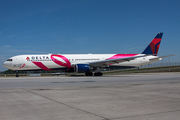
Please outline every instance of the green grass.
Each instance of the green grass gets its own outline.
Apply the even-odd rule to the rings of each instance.
[[[164,67],[160,67],[146,68],[142,68],[138,70],[137,68],[129,69],[116,70],[112,71],[114,70],[110,71],[105,71],[102,73],[107,74],[123,74],[138,73],[155,73],[159,72],[157,73],[164,72],[180,72],[180,66],[168,66]]]

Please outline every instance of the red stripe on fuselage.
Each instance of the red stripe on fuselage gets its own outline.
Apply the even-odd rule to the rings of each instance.
[[[21,66],[23,67],[19,67],[21,68],[25,67],[26,64],[25,63]]]
[[[44,65],[44,64],[40,62],[36,62],[32,61],[35,65],[44,70],[52,70],[50,69]]]

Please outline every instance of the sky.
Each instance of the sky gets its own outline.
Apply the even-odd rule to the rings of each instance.
[[[140,53],[143,51],[156,35],[159,31],[164,33],[159,51],[159,56],[174,54],[178,54],[170,58],[164,58],[169,61],[174,62],[180,62],[180,1],[178,0],[0,0],[0,66],[0,71],[7,70],[2,65],[5,60],[15,55],[28,54],[46,54],[50,53],[55,54],[80,54],[93,53],[93,54]]]

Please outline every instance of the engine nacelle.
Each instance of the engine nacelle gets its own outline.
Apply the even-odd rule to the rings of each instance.
[[[76,73],[84,73],[89,71],[90,69],[89,65],[87,64],[79,64],[75,65],[75,68],[74,69]]]

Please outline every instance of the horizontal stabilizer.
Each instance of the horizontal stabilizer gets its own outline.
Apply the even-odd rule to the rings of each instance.
[[[163,58],[173,56],[177,55],[176,54],[171,54],[173,55],[162,56],[158,58]]]
[[[176,55],[177,54],[173,54],[171,55],[163,56],[155,58],[150,59],[148,59],[152,61],[153,60],[162,60],[162,58],[168,57]]]

